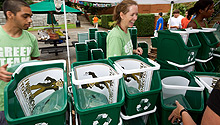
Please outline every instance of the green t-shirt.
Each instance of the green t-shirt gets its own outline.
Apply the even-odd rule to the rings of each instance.
[[[118,25],[114,27],[109,33],[107,37],[107,42],[106,46],[107,52],[107,58],[113,56],[131,55],[133,54],[133,47],[132,42],[130,36],[129,30],[128,29],[126,34],[125,32],[121,30],[121,29]]]
[[[39,57],[40,55],[40,53],[38,47],[38,42],[35,36],[27,31],[25,30],[23,30],[22,34],[20,37],[16,38],[14,38],[10,36],[5,32],[1,26],[0,27],[0,66],[7,64],[9,64],[8,67],[13,66],[11,65],[15,64],[28,61],[31,60],[31,57]],[[4,109],[4,87],[8,84],[0,80],[0,111],[3,111]]]

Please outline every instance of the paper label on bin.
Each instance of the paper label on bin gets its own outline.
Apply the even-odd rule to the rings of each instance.
[[[45,70],[44,70],[28,75],[21,80],[17,85],[17,87],[14,91],[15,94],[20,104],[25,115],[26,116],[32,115],[33,110],[36,104],[40,102],[42,100],[50,95],[54,92],[63,88],[64,81],[63,78],[63,69],[59,68],[50,68]]]
[[[198,75],[200,76],[196,76],[198,77],[204,81],[207,85],[213,88],[214,88],[215,85],[220,78],[220,77],[211,76],[205,75]]]
[[[90,83],[81,85],[77,87],[84,89],[89,89],[96,92],[104,94],[107,98],[110,104],[113,103],[117,102],[117,97],[118,89],[119,79],[114,79],[106,81],[94,82],[93,81],[94,78],[108,77],[111,76],[118,74],[117,73],[112,67],[106,64],[102,63],[91,63],[93,64],[82,65],[74,67],[75,72],[75,76],[77,80],[90,79],[91,79]]]
[[[132,70],[146,68],[151,67],[151,66],[140,60],[136,59],[122,59],[117,61],[116,61],[122,68],[123,70],[124,68],[123,74],[124,72],[124,79],[127,86],[135,88],[140,92],[149,91],[150,89],[151,82],[153,73],[153,71],[150,71],[138,72],[130,74],[126,73],[126,70]]]

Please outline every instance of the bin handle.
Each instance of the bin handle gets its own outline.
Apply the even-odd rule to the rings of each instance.
[[[64,60],[53,60],[51,61],[34,62],[26,63],[20,65],[15,71],[12,75],[13,78],[15,75],[15,74],[19,74],[24,67],[38,65],[43,65],[57,63],[63,63],[64,67],[64,71],[66,68],[66,61]]]
[[[148,111],[141,113],[130,116],[125,116],[121,111],[120,114],[121,117],[123,118],[121,119],[128,120],[142,116],[150,114],[155,112],[157,108],[156,105],[153,110]]]
[[[76,80],[75,76],[73,75],[72,79],[72,83],[76,85],[80,85],[87,84],[93,82],[97,82],[106,81],[114,79],[119,79],[123,77],[123,73],[119,70],[117,66],[115,66],[115,68],[118,73],[117,75],[111,76],[106,76],[97,78],[93,78],[80,80]],[[71,74],[75,74],[74,73],[73,69]]]
[[[208,85],[207,84],[205,81],[199,78],[198,78],[204,86],[208,89],[209,93],[212,93],[210,92],[214,89],[212,88]]]
[[[140,72],[150,71],[155,70],[159,70],[160,69],[160,65],[152,60],[148,59],[149,62],[155,66],[153,67],[151,67],[139,69],[125,70],[116,62],[115,63],[120,70],[124,73],[126,74],[130,74]]]
[[[200,86],[198,87],[190,87],[186,86],[188,87],[184,86],[171,85],[167,85],[162,82],[164,81],[161,81],[162,85],[164,88],[173,89],[177,89],[190,90],[199,91],[203,91],[204,89],[204,85],[195,77],[194,76],[196,83]]]

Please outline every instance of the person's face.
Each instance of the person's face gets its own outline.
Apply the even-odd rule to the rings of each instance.
[[[21,11],[17,12],[16,16],[15,14],[13,20],[13,21],[18,28],[26,30],[29,28],[31,23],[32,23],[32,19],[31,18],[33,14],[32,13],[31,9],[28,7],[21,7]]]
[[[179,15],[179,13],[174,13],[174,16],[176,19]]]
[[[188,16],[188,12],[186,10],[185,15],[186,18]]]
[[[209,7],[207,7],[203,10],[202,11],[203,16],[204,14],[204,18],[208,18],[211,17],[214,11],[214,7],[213,9],[214,5],[214,4]]]
[[[121,19],[121,24],[126,26],[127,27],[133,27],[134,24],[137,19],[138,13],[138,6],[136,5],[131,5],[128,9],[130,10],[125,14],[124,15],[121,11],[120,15],[122,20]]]

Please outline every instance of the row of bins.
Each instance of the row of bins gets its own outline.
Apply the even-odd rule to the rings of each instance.
[[[216,29],[212,28],[205,28],[203,29],[195,29],[183,31],[178,31],[167,30],[159,31],[159,35],[160,36],[151,38],[152,43],[154,47],[157,47],[157,60],[161,65],[162,68],[169,69],[169,68],[173,69],[177,69],[189,71],[193,71],[210,72],[216,71],[218,70],[214,68],[219,65],[213,65],[213,62],[218,62],[216,61],[212,61],[217,58],[218,61],[220,55],[216,54],[215,55],[216,48],[217,50],[216,46],[219,42],[215,34],[217,32]]]
[[[175,100],[178,100],[189,112],[195,121],[199,121],[204,107],[204,92],[203,94],[205,80],[201,80],[195,77],[201,74],[195,74],[180,70],[175,70],[159,69],[160,65],[149,59],[143,58],[137,55],[130,55],[128,56],[110,57],[108,60],[104,59],[99,60],[75,62],[71,66],[71,76],[70,76],[74,99],[74,105],[76,116],[76,123],[81,125],[94,124],[107,124],[111,125],[120,124],[130,124],[140,122],[146,124],[172,124],[167,119],[169,115],[175,107]],[[5,110],[6,118],[9,124],[38,124],[42,123],[51,124],[66,124],[66,115],[68,104],[67,84],[66,61],[64,60],[58,60],[54,61],[46,61],[22,64],[15,72],[12,80],[5,89]],[[33,94],[37,93],[34,87],[44,84],[49,83],[60,87],[53,89],[46,89],[36,96],[42,99],[38,102],[35,100],[39,108],[37,114],[28,115],[24,113],[17,98],[17,96],[14,92],[19,85],[24,82],[28,83],[32,86],[30,92]],[[147,123],[142,122],[144,117]],[[48,109],[44,111],[46,105]],[[219,73],[215,77],[219,77]]]

